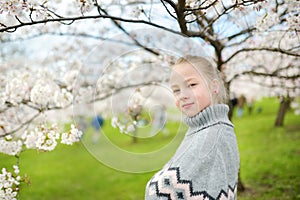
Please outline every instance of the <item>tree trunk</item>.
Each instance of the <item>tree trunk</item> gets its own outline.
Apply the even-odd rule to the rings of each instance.
[[[230,94],[230,82],[226,82],[224,81],[225,88],[228,93],[228,97],[229,96],[227,100],[227,104],[229,107],[229,111],[228,116],[231,121],[233,116],[235,106],[236,106],[235,102],[231,98],[229,94]]]
[[[135,130],[132,136],[132,141],[133,143],[137,143],[138,140],[137,135],[137,131]]]
[[[233,105],[231,99],[228,103],[229,109],[228,116],[231,121],[234,113],[234,110],[235,106]]]
[[[239,192],[241,192],[245,191],[246,188],[245,187],[241,180],[240,175],[240,171],[239,169],[238,178],[238,183],[237,188]]]
[[[287,110],[289,109],[291,100],[289,96],[285,97],[282,96],[278,98],[280,98],[280,104],[279,108],[275,122],[275,127],[279,127],[284,125],[284,118]]]

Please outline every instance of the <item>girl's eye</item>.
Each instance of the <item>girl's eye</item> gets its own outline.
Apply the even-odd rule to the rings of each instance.
[[[173,93],[176,94],[180,92],[180,90],[178,89],[173,89]]]
[[[188,87],[194,87],[198,84],[196,83],[192,83],[188,84]]]

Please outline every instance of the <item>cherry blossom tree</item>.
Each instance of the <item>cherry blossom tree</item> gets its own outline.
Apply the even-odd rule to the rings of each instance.
[[[33,58],[35,61],[24,66],[9,53],[21,51],[18,45],[0,49],[4,60],[1,64],[0,116],[1,152],[16,156],[26,148],[35,148],[45,151],[54,150],[58,140],[68,145],[79,140],[81,133],[73,124],[65,134],[56,124],[46,125],[47,111],[58,111],[63,109],[104,100],[111,96],[126,90],[152,86],[155,84],[167,81],[167,70],[156,66],[168,66],[175,58],[185,53],[202,54],[201,50],[205,49],[205,54],[213,59],[216,66],[222,73],[229,91],[236,80],[243,79],[272,87],[275,93],[291,97],[299,96],[299,43],[299,0],[289,0],[206,0],[200,1],[186,0],[118,1],[83,0],[65,1],[57,0],[49,1],[27,0],[0,0],[0,40],[2,44],[11,44],[20,41],[43,37],[55,39],[56,43],[49,47],[53,53],[42,58]],[[149,70],[137,75],[154,73],[151,78],[141,81],[122,81],[124,72],[128,74],[137,69],[138,64]],[[135,30],[148,28],[152,27],[172,35],[172,38],[162,34],[158,37],[149,36]],[[96,41],[106,41],[110,45],[102,46],[96,59],[88,54]],[[6,188],[2,187],[0,191],[16,196],[15,186],[10,185]],[[189,44],[178,40],[190,38],[198,42],[198,49]],[[135,120],[126,127],[129,132],[135,129]],[[172,53],[164,51],[170,44],[174,45]],[[124,38],[110,37],[123,33]],[[2,175],[6,177],[12,177],[3,170]],[[104,66],[95,65],[100,59]],[[20,179],[15,172],[16,185]],[[124,127],[115,120],[114,125]],[[114,48],[114,44],[119,44],[118,49]],[[100,78],[94,74],[103,74]],[[115,55],[113,62],[110,55]],[[136,48],[140,49],[136,55]],[[25,51],[18,54],[25,55]]]
[[[103,39],[108,38],[113,31],[120,31],[125,33],[136,43],[155,55],[159,54],[145,44],[140,43],[138,37],[129,33],[133,28],[149,26],[156,27],[174,33],[180,34],[189,37],[200,38],[211,47],[211,55],[214,59],[218,68],[221,72],[230,71],[237,67],[235,63],[243,57],[241,54],[255,54],[255,52],[274,53],[278,52],[293,57],[299,57],[299,39],[298,35],[299,29],[299,1],[285,0],[276,1],[250,0],[215,1],[211,0],[197,1],[171,1],[167,0],[161,1],[106,1],[78,0],[66,3],[61,1],[6,1],[1,2],[2,11],[6,18],[1,24],[0,32],[17,32],[20,28],[31,36],[42,34],[73,35]],[[38,26],[41,30],[31,34],[26,27]],[[94,22],[79,30],[87,20]],[[69,25],[67,29],[62,28],[57,24]],[[226,80],[230,90],[230,81]]]

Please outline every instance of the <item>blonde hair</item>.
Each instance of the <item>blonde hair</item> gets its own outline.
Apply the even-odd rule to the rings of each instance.
[[[213,67],[212,63],[207,59],[203,57],[187,55],[178,59],[173,66],[186,63],[191,64],[200,74],[203,77],[207,84],[212,100],[212,102],[210,103],[214,104],[227,103],[227,91],[224,84],[223,79],[221,78],[219,70],[215,67]],[[215,91],[215,86],[214,81],[217,80],[218,84],[218,88],[217,93],[213,94],[214,89]]]

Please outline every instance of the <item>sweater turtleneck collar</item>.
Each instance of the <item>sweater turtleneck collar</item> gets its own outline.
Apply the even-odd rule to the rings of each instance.
[[[206,108],[194,116],[192,117],[187,117],[187,115],[184,119],[184,122],[192,129],[197,129],[197,130],[205,128],[218,123],[224,123],[233,126],[228,117],[229,108],[227,105],[223,104],[215,104],[217,105],[212,105]]]

